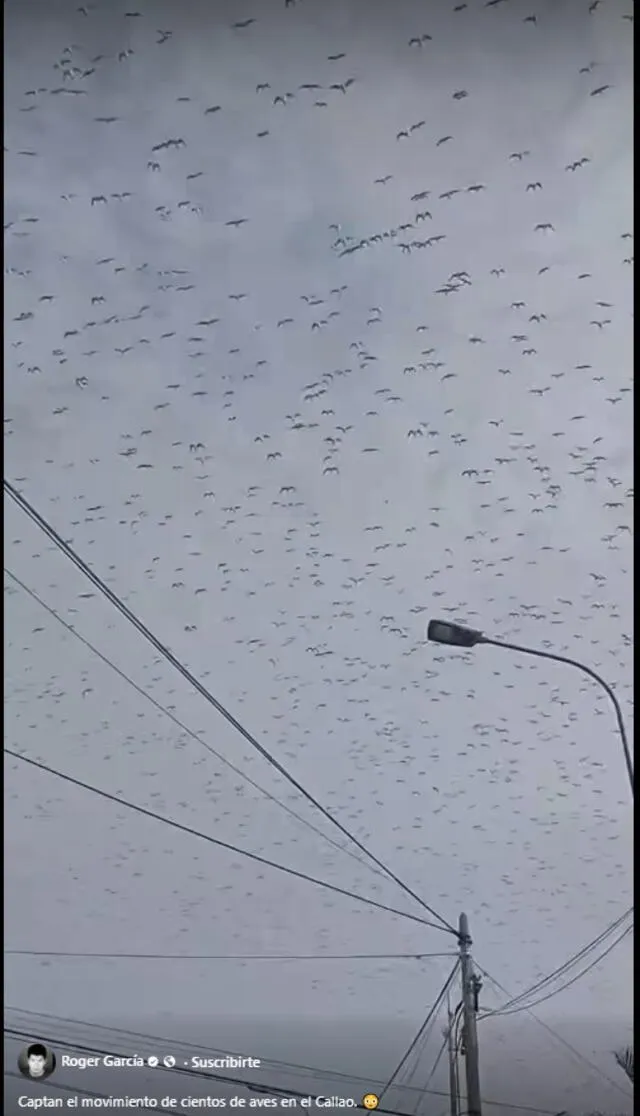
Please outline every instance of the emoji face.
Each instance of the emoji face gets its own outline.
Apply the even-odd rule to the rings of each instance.
[[[372,1093],[368,1093],[363,1096],[362,1103],[365,1109],[372,1111],[378,1107],[379,1103],[379,1098],[376,1094]]]

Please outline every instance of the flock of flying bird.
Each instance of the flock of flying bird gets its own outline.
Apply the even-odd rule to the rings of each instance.
[[[588,682],[507,657],[436,653],[423,642],[426,619],[439,613],[512,640],[570,650],[629,691],[631,524],[631,234],[627,201],[606,203],[588,224],[608,176],[597,145],[630,93],[597,53],[597,24],[630,19],[617,4],[584,4],[594,55],[549,78],[580,117],[555,140],[536,119],[536,100],[514,86],[512,117],[522,128],[488,131],[479,79],[461,78],[454,54],[465,17],[511,21],[513,36],[530,35],[532,57],[544,69],[535,41],[554,14],[535,15],[506,0],[434,8],[432,31],[397,32],[413,88],[423,89],[414,118],[399,119],[390,92],[403,75],[354,43],[329,45],[319,4],[288,1],[282,8],[309,67],[304,82],[293,52],[268,62],[286,18],[272,8],[212,29],[216,62],[238,61],[226,82],[183,65],[187,22],[158,31],[152,7],[109,17],[108,50],[95,47],[103,5],[86,4],[68,16],[68,44],[42,69],[39,58],[9,53],[5,161],[6,473],[121,597],[324,803],[413,882],[431,880],[428,900],[449,917],[465,902],[482,918],[481,941],[518,941],[541,968],[575,903],[598,930],[608,901],[623,902],[628,864],[619,847],[624,777],[608,706]],[[30,752],[34,733],[56,729],[48,762],[99,776],[177,816],[269,856],[317,862],[323,851],[268,822],[257,795],[200,755],[196,785],[172,761],[188,766],[186,737],[174,751],[172,725],[134,713],[125,690],[106,692],[90,654],[74,680],[50,652],[59,626],[11,580],[7,586],[8,732]],[[163,664],[122,641],[123,625],[13,508],[7,526],[6,566],[162,704],[196,726],[204,719]],[[255,886],[247,880],[222,884],[215,918],[236,944],[247,939],[237,920],[263,894],[281,896],[271,925],[288,934],[286,893]],[[155,854],[113,834],[117,872],[104,871],[106,893],[135,904],[132,888]],[[345,193],[295,177],[296,161],[326,157],[329,167],[344,134],[363,155],[335,172]],[[187,934],[210,900],[209,878],[198,873],[174,923]],[[371,880],[332,853],[324,875],[372,892]],[[557,834],[573,833],[572,865],[556,860]],[[41,837],[52,823],[50,803],[35,810]],[[292,202],[289,228],[273,181]],[[436,51],[449,62],[433,86]],[[593,893],[594,858],[598,857],[603,885]],[[11,824],[20,825],[20,805],[10,801]],[[67,883],[82,878],[71,856]],[[486,154],[473,163],[483,128]],[[317,902],[332,919],[335,899]],[[586,208],[588,223],[570,224]]]

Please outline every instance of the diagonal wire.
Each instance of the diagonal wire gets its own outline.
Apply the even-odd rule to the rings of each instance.
[[[437,997],[407,1050],[393,1072],[379,1095],[381,1100],[395,1082],[398,1075],[434,1019],[454,980],[459,967],[459,959],[457,958],[449,975]]]
[[[296,812],[227,759],[197,733],[189,728],[168,709],[161,704],[147,691],[139,685],[63,618],[30,588],[14,573],[5,566],[3,571],[72,635],[83,644],[152,705],[176,724],[181,730],[198,743],[236,774],[247,782],[267,798],[277,804],[298,822],[313,831],[338,850],[345,853],[361,865],[382,878],[384,874],[371,863],[362,859],[358,854],[334,840]]]
[[[462,1017],[462,1000],[457,1006],[453,1014],[449,1013],[448,1024],[447,1028],[445,1032],[444,1042],[439,1051],[424,1088],[427,1088],[434,1076],[438,1065],[447,1046],[453,1034],[453,1039],[454,1051],[456,1059],[456,1072],[457,1070],[457,1041],[455,1037],[455,1031]]]
[[[419,954],[415,953],[345,954],[292,954],[288,955],[268,954],[227,954],[205,955],[181,954],[75,951],[12,949],[4,949],[4,956],[50,957],[82,960],[86,959],[129,960],[156,960],[195,961],[218,960],[227,962],[238,961],[300,962],[369,960],[373,961],[390,960],[398,960],[423,961],[429,959],[457,956],[452,953],[435,953]]]
[[[440,928],[458,937],[458,931],[413,891],[396,873],[377,857],[304,787],[210,692],[172,653],[94,572],[87,564],[11,483],[3,478],[3,486],[6,493],[96,587],[106,598],[183,677],[232,725],[254,749],[321,813],[367,856],[407,894],[442,924]]]
[[[558,988],[551,991],[533,1001],[508,1008],[503,1008],[490,1013],[491,1017],[501,1017],[528,1010],[546,1001],[570,987],[604,960],[620,942],[633,932],[634,926],[630,925],[618,937],[613,940],[606,949],[587,966]]]
[[[626,1096],[630,1096],[629,1092],[603,1070],[584,1055],[546,1023],[537,1016],[528,1008],[523,1008],[531,1017],[537,1023],[557,1042],[573,1055],[576,1059],[591,1070],[595,1074]],[[508,997],[512,997],[509,991],[494,977],[476,961],[476,967],[498,990]]]
[[[449,1021],[449,1025],[444,1034],[444,1041],[438,1052],[434,1063],[427,1079],[423,1086],[412,1087],[411,1083],[419,1067],[419,1059],[417,1059],[415,1064],[407,1079],[402,1084],[402,1089],[415,1088],[418,1093],[414,1106],[413,1112],[413,1116],[417,1116],[423,1097],[424,1093],[429,1092],[428,1088],[434,1076],[443,1054],[449,1040],[449,1034],[453,1023]],[[422,1054],[426,1049],[426,1041],[423,1044]],[[447,994],[447,1005],[450,997]],[[460,1011],[458,1007],[456,1014]]]
[[[49,1026],[70,1025],[80,1028],[83,1036],[90,1030],[94,1033],[98,1030],[112,1037],[107,1041],[122,1041],[130,1047],[132,1038],[136,1040],[136,1047],[143,1043],[202,1053],[222,1055],[234,1053],[226,1050],[214,1049],[182,1040],[171,1039],[164,1036],[151,1035],[88,1021],[62,1017],[51,1013],[37,1012],[8,1004],[4,1010],[28,1017],[30,1024],[19,1023],[15,1026],[21,1030],[26,1026],[33,1025],[28,1033],[30,1038],[39,1032],[43,1019]],[[335,1070],[281,1061],[270,1057],[262,1060],[262,1065],[274,1070],[301,1071],[307,1076],[368,1086],[382,1084],[377,1081],[372,1081],[370,1075],[363,1077]],[[484,1105],[548,1116],[560,1116],[554,1112],[529,1106],[491,1100],[483,1098]],[[450,1094],[437,1090],[418,1089],[414,1086],[407,1086],[412,1091],[427,1092],[434,1096],[444,1097]],[[55,1045],[67,1045],[73,1049],[73,1039],[61,1039],[58,1034]],[[34,1033],[36,1019],[39,1025]]]
[[[309,1097],[308,1093],[267,1083],[257,1082],[207,1070],[191,1069],[177,1065],[166,1069],[161,1065],[154,1070],[154,1074],[160,1070],[177,1076],[208,1081],[216,1081],[224,1085],[233,1086],[237,1089],[243,1089],[259,1094],[297,1098]],[[59,1044],[84,1053],[106,1056],[114,1055],[113,1051],[77,1043],[63,1042]],[[23,1031],[5,1027],[4,1032],[9,1039],[29,1040],[31,1036]],[[377,1111],[383,1116],[409,1116],[394,1109],[386,1109],[377,1107]],[[57,1044],[55,1039],[47,1035],[40,1037],[40,1041],[51,1046]],[[348,1106],[366,1111],[366,1106],[361,1102]],[[310,1100],[320,1099],[312,1094]]]
[[[175,820],[156,813],[147,808],[131,802],[116,795],[94,786],[6,747],[4,753],[33,767],[50,774],[66,782],[88,791],[129,810],[161,822],[179,831],[196,837],[209,843],[236,853],[262,865],[270,867],[297,878],[305,880],[323,888],[377,908],[428,926],[434,925],[416,915],[393,908],[367,897],[362,896],[256,854],[211,836]]]
[[[489,1016],[506,1014],[523,1000],[527,1000],[558,978],[562,976],[576,964],[583,959],[624,923],[634,911],[634,907],[630,907],[595,938],[561,965],[529,988],[504,1004],[499,1008],[484,1012],[480,1018],[485,1018]]]

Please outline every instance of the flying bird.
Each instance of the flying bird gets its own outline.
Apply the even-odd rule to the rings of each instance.
[[[282,0],[249,22],[239,3],[218,32],[235,84],[229,99],[216,73],[180,65],[183,34],[157,29],[152,6],[122,23],[102,56],[90,57],[93,34],[74,45],[23,36],[18,70],[35,75],[26,94],[14,73],[10,99],[23,135],[5,156],[13,177],[6,217],[7,367],[5,434],[19,444],[60,418],[15,482],[37,494],[86,560],[99,549],[108,582],[138,604],[174,653],[204,665],[202,682],[232,693],[239,721],[256,719],[256,683],[266,741],[291,762],[322,733],[327,761],[341,754],[339,779],[328,761],[324,795],[360,835],[390,778],[397,807],[386,849],[412,872],[426,845],[448,850],[462,890],[494,855],[495,830],[482,785],[510,806],[499,838],[502,876],[483,905],[490,932],[533,904],[552,938],[580,890],[580,873],[554,873],[553,830],[568,801],[576,809],[576,864],[591,867],[590,806],[609,823],[621,812],[588,719],[606,714],[588,679],[575,679],[582,700],[570,703],[560,680],[532,660],[523,668],[533,687],[520,727],[450,655],[424,652],[422,626],[429,613],[495,627],[517,646],[537,639],[554,650],[580,638],[590,662],[607,662],[628,701],[632,637],[625,629],[633,525],[628,457],[615,451],[630,434],[632,377],[613,348],[632,327],[633,237],[626,195],[600,230],[597,253],[575,244],[575,226],[596,204],[586,187],[601,164],[600,148],[573,136],[562,152],[560,119],[503,83],[510,110],[492,120],[499,165],[491,167],[480,142],[486,108],[469,70],[451,68],[442,103],[461,102],[441,115],[425,81],[397,121],[385,116],[387,93],[374,57],[327,41],[304,63],[303,28],[280,28],[283,9],[297,7],[304,24],[310,3]],[[142,709],[106,694],[96,731],[74,719],[62,644],[34,648],[33,641],[53,626],[25,615],[9,631],[16,726],[46,740],[52,722],[91,742],[92,753],[147,781],[131,794],[166,811],[166,785],[140,760],[141,749],[166,735],[156,717],[180,712],[161,656],[141,657]],[[241,766],[222,782],[202,758],[200,788],[217,829],[240,830],[239,846],[264,850],[264,835]],[[288,149],[329,164],[336,123],[353,149],[365,183],[343,176],[340,191],[315,181],[311,206],[296,204],[300,175],[286,163]],[[450,1],[467,20],[502,20],[542,73],[549,13],[539,8],[540,37],[520,28],[527,6],[505,0]],[[30,171],[46,161],[57,120],[73,155],[66,177],[86,164],[85,187],[53,182],[45,211],[30,213]],[[463,27],[441,19],[432,38],[416,32],[431,11],[395,29],[408,66],[452,58]],[[259,922],[269,894],[240,871],[222,872],[214,919]],[[117,828],[100,864],[106,890],[116,900],[145,868]],[[630,62],[611,35],[611,50],[577,74],[576,55],[564,76],[577,105],[594,88]],[[49,545],[12,528],[7,540],[17,572],[44,591]],[[182,881],[173,911],[177,933],[205,909],[207,890],[197,871]],[[100,176],[88,173],[96,152],[83,139],[79,94],[94,98],[95,140],[110,140]],[[193,825],[197,810],[177,764],[171,801]],[[225,677],[218,680],[209,645],[216,619],[225,624]],[[599,842],[604,876],[625,886],[616,843]],[[34,805],[15,784],[18,818],[57,809],[50,791]],[[268,69],[252,49],[263,32],[283,48]],[[272,193],[283,156],[293,185],[293,206]],[[500,688],[517,692],[519,664],[505,657],[498,665]],[[120,142],[137,111],[150,122],[141,145]],[[93,0],[74,0],[86,8],[68,16],[88,32],[100,13]],[[164,105],[159,105],[149,66],[162,43]],[[463,733],[444,761],[440,740],[445,722]],[[88,710],[92,671],[81,659],[77,687]],[[455,295],[450,314],[431,314],[430,299]],[[576,762],[566,762],[556,740],[569,730]],[[111,95],[125,67],[127,113]],[[480,139],[466,144],[453,114],[461,114]],[[598,895],[585,892],[588,918],[598,921]],[[144,692],[165,702],[145,720]],[[46,235],[59,202],[62,236]],[[255,172],[255,205],[248,202],[247,167]],[[593,531],[602,509],[620,513]],[[25,135],[45,110],[50,132],[37,128]],[[557,152],[547,167],[542,135]],[[257,24],[253,38],[228,33]],[[428,834],[424,803],[438,819]],[[461,506],[471,521],[458,537]],[[450,230],[429,238],[424,224]],[[410,720],[426,694],[425,716]],[[106,236],[116,257],[101,257]],[[617,321],[586,316],[611,310]],[[435,875],[434,895],[448,894]]]

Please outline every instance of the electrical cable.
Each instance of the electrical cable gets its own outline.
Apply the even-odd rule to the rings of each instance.
[[[595,938],[556,969],[538,981],[528,989],[501,1006],[500,1008],[483,1013],[480,1018],[485,1018],[490,1015],[502,1014],[513,1006],[535,994],[558,977],[563,975],[578,962],[599,945],[625,921],[629,916],[633,914],[634,908],[630,907]]]
[[[98,1030],[109,1035],[109,1041],[115,1040],[130,1042],[134,1040],[182,1052],[190,1051],[201,1054],[205,1052],[207,1056],[226,1056],[234,1053],[230,1050],[215,1048],[182,1040],[169,1039],[164,1036],[153,1035],[111,1026],[40,1012],[36,1012],[9,1005],[5,1010],[27,1017],[27,1021],[45,1020],[48,1025],[53,1024],[80,1028],[83,1034],[89,1030]],[[297,1071],[303,1071],[305,1075],[329,1076],[341,1080],[371,1084],[369,1078],[361,1078],[341,1072],[269,1058],[261,1058],[263,1068],[267,1065],[271,1068],[284,1069],[295,1075]],[[18,1022],[18,1026],[27,1024]],[[62,1039],[58,1042],[68,1041]]]
[[[94,585],[106,598],[173,667],[205,698],[250,745],[304,797],[405,892],[442,924],[440,928],[458,938],[458,931],[413,891],[396,873],[377,857],[302,785],[210,692],[172,653],[76,553],[73,549],[12,484],[3,477],[3,486],[6,493]]]
[[[65,1018],[49,1014],[8,1006],[4,1010],[18,1012],[33,1019],[43,1019],[59,1023],[73,1023],[84,1028],[91,1027],[117,1035],[146,1040],[176,1050],[180,1048],[206,1051],[209,1057],[212,1053],[225,1054],[233,1053],[229,1051],[212,1051],[210,1047],[198,1046],[192,1043],[174,1041],[163,1037],[147,1035],[114,1027]],[[303,1070],[308,1074],[332,1080],[341,1080],[360,1083],[369,1091],[372,1084],[379,1085],[369,1077],[363,1078],[342,1072],[278,1061],[274,1059],[262,1059],[269,1066],[292,1070]],[[35,1038],[57,1048],[61,1047],[96,1054],[115,1054],[113,1050],[105,1051],[58,1037],[54,1039],[43,1037],[40,1032],[26,1031],[22,1028],[5,1028],[5,1033],[9,1038],[31,1041]],[[529,1106],[496,1101],[483,1098],[483,1103],[491,1107],[506,1108],[528,1113],[533,1116],[558,1116],[553,1110],[545,1110]],[[219,1079],[220,1075],[207,1072],[184,1069],[185,1073],[200,1077]],[[251,1082],[237,1081],[247,1088],[253,1087],[257,1091],[270,1091],[270,1087]],[[431,1095],[442,1097],[449,1096],[447,1091],[421,1089]],[[387,1116],[409,1116],[409,1114],[395,1113],[378,1107],[377,1111]],[[306,1096],[310,1094],[288,1090],[287,1095]],[[120,1052],[114,1056],[122,1056]],[[167,1072],[175,1072],[175,1068]]]
[[[448,1027],[445,1032],[444,1042],[439,1052],[426,1084],[428,1086],[437,1068],[446,1047],[451,1043],[451,1052],[453,1056],[453,1072],[455,1093],[457,1105],[456,1111],[460,1114],[461,1102],[459,1068],[459,1059],[463,1002],[460,1001],[455,1010],[448,1018]]]
[[[462,1019],[462,1010],[463,1004],[461,1000],[455,1010],[448,1020],[448,1027],[445,1036],[445,1042],[438,1055],[425,1085],[428,1086],[434,1075],[445,1048],[449,1041],[452,1030],[454,1033],[453,1040],[454,1051],[456,1058],[456,1066],[457,1064],[457,1040],[455,1032],[459,1027],[460,1020]]]
[[[154,1070],[154,1076],[159,1072],[164,1072],[172,1075],[208,1081],[215,1081],[224,1085],[265,1095],[299,1098],[310,1096],[313,1101],[319,1097],[301,1091],[265,1083],[252,1081],[216,1072],[186,1068],[181,1066],[165,1067],[160,1063]],[[104,1049],[77,1043],[61,1043],[71,1049],[90,1055],[121,1057],[131,1056]],[[7,1037],[26,1041],[31,1039],[30,1034],[5,1027],[4,1033]],[[397,1110],[377,1107],[376,1111],[385,1116],[410,1116]],[[39,1037],[39,1041],[53,1048],[57,1040],[45,1035]],[[349,1107],[369,1111],[362,1102]]]
[[[406,1078],[397,1084],[404,1090],[415,1089],[417,1095],[412,1116],[417,1116],[423,1094],[429,1091],[428,1087],[433,1079],[447,1042],[449,1030],[445,1030],[445,1041],[437,1056],[434,1064],[423,1086],[411,1086],[420,1065],[420,1060],[425,1053],[428,1040],[430,1036],[430,1028],[424,1034],[414,1065]],[[453,1015],[454,1022],[461,1009],[462,1003],[461,1001]],[[450,999],[447,994],[447,1005]]]
[[[445,1033],[444,1040],[437,1053],[435,1060],[424,1087],[424,1092],[426,1089],[433,1078],[447,1046],[449,1039],[448,1033]],[[417,1112],[421,1098],[419,1096],[414,1112]]]
[[[355,852],[334,840],[296,812],[227,759],[197,733],[186,726],[181,720],[154,698],[151,694],[138,684],[63,618],[36,593],[31,589],[15,574],[5,566],[4,571],[15,583],[73,636],[78,640],[139,694],[152,704],[157,710],[166,716],[185,733],[199,744],[237,775],[252,786],[268,799],[275,803],[297,821],[318,835],[338,850],[345,853],[367,869],[382,877],[384,874],[369,861],[363,859]]]
[[[112,1037],[116,1036],[122,1041],[140,1040],[146,1043],[182,1052],[189,1051],[200,1053],[206,1052],[207,1056],[223,1056],[232,1054],[232,1051],[200,1045],[182,1040],[178,1041],[168,1039],[164,1036],[151,1035],[106,1025],[23,1009],[11,1006],[5,1010],[27,1017],[27,1021],[36,1020],[46,1020],[47,1024],[70,1025],[81,1029],[83,1034],[90,1029],[106,1032]],[[299,1075],[301,1071],[306,1077],[312,1075],[368,1085],[378,1085],[383,1083],[371,1080],[370,1076],[360,1077],[342,1072],[269,1058],[262,1058],[262,1066],[286,1070],[293,1075]],[[57,1044],[74,1041],[71,1039],[59,1039]],[[419,1091],[415,1087],[407,1086],[410,1091]],[[24,1021],[19,1021],[17,1026],[25,1027]]]
[[[557,1042],[573,1055],[578,1061],[585,1065],[596,1075],[627,1097],[632,1095],[608,1074],[579,1051],[569,1042],[560,1035],[547,1023],[543,1022],[529,1007],[523,1008],[542,1028],[547,1033]],[[476,967],[499,991],[508,997],[513,998],[511,993],[494,977],[476,961]]]
[[[408,1090],[415,1091],[416,1095],[412,1110],[412,1116],[416,1116],[422,1100],[422,1093],[417,1085],[413,1084],[422,1059],[426,1050],[426,1038],[416,1050],[416,1057],[413,1065],[406,1075],[396,1084],[403,1090],[403,1095]]]
[[[433,953],[419,954],[415,953],[347,954],[293,954],[287,955],[265,954],[228,954],[198,955],[180,954],[109,952],[90,952],[14,949],[4,949],[4,956],[44,957],[53,957],[61,959],[150,960],[194,961],[248,961],[291,962],[344,961],[369,960],[373,961],[388,960],[405,960],[420,961],[431,959],[457,956],[453,953]]]
[[[413,1083],[415,1079],[426,1051],[431,1034],[432,1027],[427,1027],[423,1033],[420,1041],[416,1046],[414,1050],[415,1056],[412,1067],[406,1066],[406,1072],[399,1077],[396,1083],[396,1087],[403,1090],[403,1095],[407,1090],[411,1090],[417,1093],[413,1110],[413,1116],[415,1116],[421,1103],[422,1095],[421,1091]]]
[[[381,1100],[395,1082],[397,1077],[429,1026],[434,1019],[452,984],[459,967],[459,959],[455,960],[454,966],[414,1038],[411,1042],[407,1050],[396,1067],[379,1095]]]
[[[570,987],[605,959],[619,943],[633,931],[633,926],[629,926],[596,958],[587,966],[572,978],[560,987],[529,1003],[507,1009],[500,1009],[489,1014],[501,1017],[524,1011],[543,1003]]]
[[[499,1008],[484,1012],[480,1018],[496,1015],[501,1015],[509,1009],[538,992],[571,969],[578,962],[591,952],[633,912],[633,908],[630,908],[603,932],[555,970],[537,982],[528,989],[504,1004]]]
[[[322,888],[385,911],[428,926],[434,925],[418,916],[390,907],[370,898],[361,896],[292,868],[278,863],[211,836],[175,820],[156,813],[150,810],[53,768],[45,764],[10,749],[4,748],[5,754],[89,792],[139,814],[161,822],[179,831],[196,837],[218,847],[234,852],[264,866],[268,866],[296,878],[304,880]]]
[[[406,1072],[399,1075],[396,1083],[396,1087],[404,1091],[413,1088],[417,1088],[413,1084],[422,1060],[426,1052],[427,1045],[431,1036],[431,1032],[432,1028],[427,1028],[423,1033],[420,1041],[416,1046],[414,1050],[415,1057],[412,1066],[409,1067],[407,1058]]]

